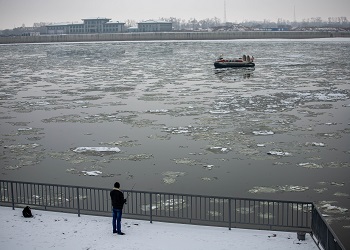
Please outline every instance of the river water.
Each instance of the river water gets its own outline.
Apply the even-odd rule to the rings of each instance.
[[[346,236],[350,231],[350,62],[350,39],[315,39],[311,40],[267,40],[116,42],[43,44],[16,44],[0,46],[0,65],[1,179],[90,186],[110,188],[117,179],[125,190],[135,185],[136,190],[157,191],[254,198],[315,201],[345,244],[349,244]],[[250,54],[255,57],[256,69],[214,69],[213,62],[220,53],[233,57]]]

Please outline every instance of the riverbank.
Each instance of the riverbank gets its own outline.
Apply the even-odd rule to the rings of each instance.
[[[224,40],[247,39],[303,39],[322,38],[345,37],[350,37],[350,32],[334,32],[304,31],[236,31],[232,32],[154,32],[132,33],[93,34],[75,34],[28,36],[0,37],[0,44],[23,43],[44,43],[67,42],[82,42],[105,41],[141,41],[164,40]]]

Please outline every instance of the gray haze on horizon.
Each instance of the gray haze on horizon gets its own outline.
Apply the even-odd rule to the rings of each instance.
[[[0,29],[11,29],[15,27],[26,26],[31,26],[35,23],[44,22],[50,23],[71,22],[81,22],[81,19],[88,18],[103,17],[110,18],[115,21],[124,22],[129,19],[137,22],[145,20],[174,17],[186,20],[193,18],[200,20],[217,17],[224,22],[224,4],[225,0],[213,1],[215,0],[154,0],[150,1],[140,0],[129,1],[125,0],[62,0],[58,1],[46,0],[0,0]],[[240,22],[249,20],[260,21],[267,20],[275,22],[280,18],[285,20],[294,21],[294,13],[297,22],[307,18],[320,17],[325,21],[330,17],[346,17],[350,20],[350,0],[344,0],[256,0],[244,1],[226,0],[226,20],[229,22]]]

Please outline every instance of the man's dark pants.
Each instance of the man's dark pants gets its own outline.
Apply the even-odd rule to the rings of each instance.
[[[122,211],[121,209],[117,209],[113,208],[113,216],[112,223],[113,229],[113,233],[121,233],[121,225]]]

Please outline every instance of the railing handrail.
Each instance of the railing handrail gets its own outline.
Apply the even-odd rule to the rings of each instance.
[[[345,250],[345,249],[344,245],[343,245],[338,237],[334,231],[330,226],[323,216],[322,215],[322,214],[319,209],[318,209],[315,205],[313,209],[314,209],[317,213],[319,217],[326,226],[329,231],[333,237],[335,242],[338,244],[341,249]],[[323,246],[326,250],[328,249],[327,246]]]
[[[346,249],[313,202],[268,199],[261,199],[194,194],[128,190],[123,190],[129,197],[126,214],[133,216],[148,216],[151,223],[154,217],[162,218],[186,220],[192,223],[198,224],[207,222],[228,225],[230,230],[232,224],[253,226],[279,230],[288,228],[295,231],[306,231],[312,233],[325,250],[331,250]],[[4,180],[0,180],[0,203],[11,203],[14,210],[16,204],[23,204],[40,206],[45,208],[68,209],[76,211],[80,217],[81,211],[100,212],[111,212],[111,204],[109,194],[110,188],[104,188],[58,184]]]
[[[183,193],[163,192],[149,191],[136,190],[120,189],[124,192],[133,192],[146,193],[153,194],[180,195],[187,196],[206,197],[224,199],[230,199],[243,200],[252,201],[273,202],[282,202],[291,203],[308,204],[312,204],[313,202],[302,201],[292,200],[286,200],[270,199],[252,198],[248,198],[229,196],[207,195]],[[11,183],[11,182],[15,183],[30,184],[36,185],[51,186],[65,187],[78,188],[85,188],[94,189],[105,190],[107,191],[113,189],[111,188],[103,188],[87,186],[70,185],[60,184],[45,183],[29,182],[22,181],[2,180],[0,178],[0,182],[6,181],[7,182]]]

